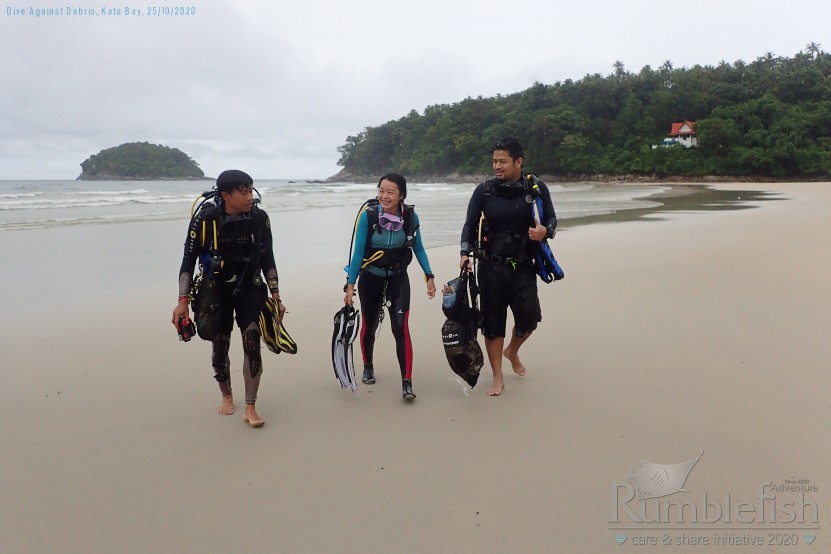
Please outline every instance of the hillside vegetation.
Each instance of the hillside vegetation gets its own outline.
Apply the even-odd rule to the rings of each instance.
[[[413,110],[405,116],[351,136],[338,149],[344,173],[374,176],[393,169],[408,175],[480,174],[490,172],[490,145],[503,136],[516,136],[526,147],[526,167],[540,174],[556,175],[595,174],[756,176],[778,178],[831,175],[831,56],[812,43],[790,59],[767,54],[748,64],[743,61],[677,69],[668,61],[656,70],[648,66],[633,74],[617,61],[611,75],[587,75],[579,80],[546,84],[539,82],[521,92],[505,96],[468,98],[457,103],[429,106],[422,115]],[[699,147],[687,149],[681,146],[651,148],[668,135],[673,121],[694,120]]]

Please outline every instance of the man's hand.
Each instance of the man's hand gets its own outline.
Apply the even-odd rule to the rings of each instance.
[[[548,233],[548,229],[542,225],[535,219],[535,226],[529,228],[529,237],[530,239],[538,242],[541,241],[546,237]]]
[[[272,298],[277,304],[278,312],[277,316],[277,320],[278,324],[281,324],[284,316],[287,310],[285,305],[281,301],[278,293],[272,293]]]
[[[184,298],[180,298],[172,314],[172,323],[178,330],[178,323],[180,318],[183,317],[188,318],[189,314],[188,307],[188,299]]]

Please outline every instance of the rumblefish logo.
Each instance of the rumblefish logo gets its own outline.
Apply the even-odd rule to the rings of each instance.
[[[779,484],[769,480],[761,483],[752,501],[736,501],[729,491],[718,497],[704,490],[697,499],[689,494],[666,498],[679,492],[688,493],[685,484],[692,471],[703,455],[702,449],[697,457],[681,463],[664,464],[641,460],[631,466],[625,481],[611,483],[610,513],[609,517],[610,529],[658,528],[667,529],[674,525],[685,525],[687,529],[714,529],[719,526],[723,529],[771,529],[773,525],[786,525],[790,529],[814,530],[819,520],[819,507],[809,494],[818,492],[819,487],[808,479],[790,478]]]
[[[636,487],[638,500],[663,497],[682,491],[687,492],[683,487],[690,473],[703,454],[702,449],[698,457],[683,463],[671,464],[659,464],[650,462],[646,460],[642,460],[632,465],[626,479]]]

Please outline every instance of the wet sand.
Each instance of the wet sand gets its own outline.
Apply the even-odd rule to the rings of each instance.
[[[794,531],[780,509],[795,493],[775,492],[777,499],[759,500],[760,485],[809,480],[819,488],[803,498],[819,506],[818,524],[799,525],[796,552],[820,552],[828,542],[831,436],[828,427],[831,296],[828,292],[831,186],[827,183],[717,185],[721,189],[778,191],[787,201],[755,202],[752,210],[645,214],[637,221],[565,227],[552,243],[567,279],[540,288],[544,322],[522,351],[527,377],[507,376],[507,389],[499,399],[486,396],[488,366],[478,387],[467,392],[447,367],[440,341],[440,298],[428,301],[415,265],[411,272],[415,403],[403,403],[389,324],[385,321],[376,349],[377,384],[351,393],[337,386],[329,353],[333,317],[342,299],[342,265],[315,259],[281,269],[281,287],[289,312],[287,326],[301,350],[296,356],[265,354],[265,369],[257,408],[268,424],[253,430],[242,421],[241,347],[235,335],[231,353],[238,412],[232,416],[216,415],[220,397],[209,366],[209,345],[202,341],[178,342],[170,322],[181,241],[179,226],[110,225],[104,238],[82,228],[26,232],[27,244],[4,249],[40,253],[4,277],[4,386],[0,388],[0,535],[4,552],[216,552],[232,550],[295,552],[636,552],[639,537],[709,537],[710,545],[672,546],[672,552],[725,552],[743,548],[713,545],[717,535],[761,536]],[[612,493],[640,460],[672,465],[699,457],[682,491],[659,500],[703,504],[702,498],[754,503],[779,512],[778,531],[734,520],[693,529],[645,527],[622,513],[615,522]],[[438,282],[457,274],[457,250],[452,247],[429,251]],[[132,250],[119,257],[107,249],[112,241],[131,241]],[[803,543],[806,533],[817,536],[812,547]],[[622,547],[614,541],[619,532],[628,535]],[[89,271],[99,257],[102,271]]]

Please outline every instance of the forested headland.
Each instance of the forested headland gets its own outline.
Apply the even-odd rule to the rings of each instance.
[[[457,103],[428,106],[422,115],[413,110],[402,118],[363,130],[339,147],[341,172],[335,177],[376,176],[394,169],[412,178],[489,174],[492,143],[505,136],[516,136],[526,147],[526,167],[537,174],[568,177],[597,175],[614,176],[746,177],[766,179],[831,179],[831,55],[821,50],[820,44],[809,43],[804,51],[789,58],[768,53],[752,62],[722,62],[716,66],[674,67],[669,60],[656,69],[646,66],[636,73],[626,70],[622,62],[616,62],[610,75],[589,74],[581,79],[547,84],[538,82],[522,92],[503,96],[467,98]],[[694,121],[698,147],[686,148],[680,145],[652,148],[667,136],[674,121]]]
[[[174,179],[205,179],[204,173],[190,156],[175,148],[143,142],[134,142],[102,150],[81,163],[82,173],[76,180],[151,180]]]

